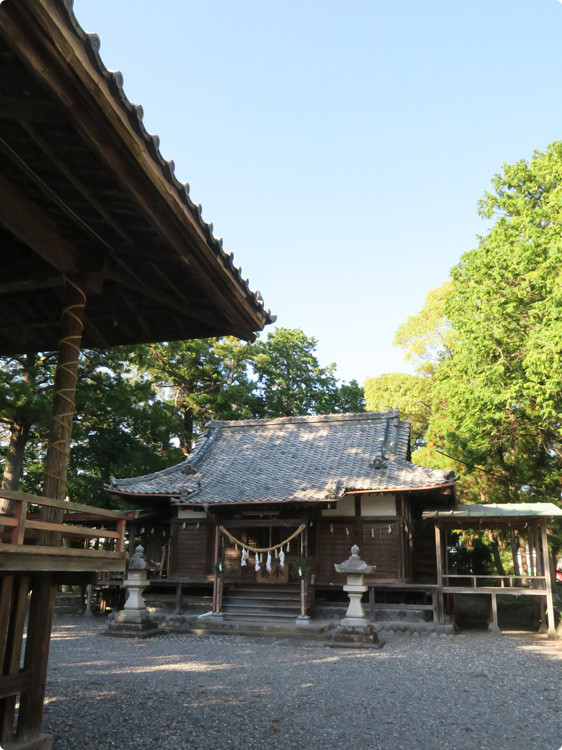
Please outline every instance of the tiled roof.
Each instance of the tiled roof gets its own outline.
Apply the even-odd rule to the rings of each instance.
[[[408,461],[410,424],[400,420],[397,410],[383,413],[344,414],[257,420],[211,422],[198,442],[192,455],[179,465],[149,475],[128,479],[115,480],[109,490],[132,495],[163,495],[175,497],[188,504],[218,504],[260,502],[322,501],[339,498],[347,492],[412,490],[454,484],[454,472],[434,470],[415,465]]]

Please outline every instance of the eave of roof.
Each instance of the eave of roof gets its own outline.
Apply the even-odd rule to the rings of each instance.
[[[428,510],[423,513],[423,518],[449,522],[465,522],[485,520],[505,520],[521,518],[535,519],[542,518],[562,518],[562,509],[552,503],[543,502],[541,503],[525,503],[474,505],[460,505],[450,509]]]
[[[0,354],[56,348],[58,337],[58,296],[61,274],[77,273],[103,279],[103,288],[89,296],[84,346],[97,346],[233,334],[249,339],[275,318],[264,308],[260,293],[251,291],[246,280],[202,216],[201,207],[190,200],[189,187],[175,177],[174,164],[161,156],[158,139],[144,128],[142,107],[132,104],[125,95],[121,74],[107,70],[100,57],[98,36],[85,33],[74,16],[71,0],[5,0],[0,5],[1,78],[0,193],[21,208],[26,204],[42,219],[44,232],[31,219],[14,224],[14,212],[4,203],[0,224],[16,241],[13,258],[7,256],[0,298],[0,315],[16,322],[12,332],[8,323],[0,333]],[[68,157],[71,136],[80,158]],[[48,231],[52,235],[49,248],[57,247],[56,254],[44,244]],[[79,171],[85,162],[88,167],[86,179]],[[145,222],[141,227],[136,219],[143,211]],[[32,251],[18,266],[17,258]],[[0,238],[7,253],[10,245]],[[162,265],[165,279],[158,277]]]

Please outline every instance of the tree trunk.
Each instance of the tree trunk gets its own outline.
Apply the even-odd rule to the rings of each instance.
[[[183,413],[183,427],[182,432],[179,436],[179,447],[186,456],[190,454],[192,449],[193,435],[193,410],[188,406]]]
[[[5,462],[3,475],[1,484],[1,488],[4,489],[17,491],[23,472],[24,455],[25,449],[30,433],[30,425],[26,423],[12,423],[10,427],[10,440]],[[13,509],[13,501],[0,499],[0,512],[5,513],[10,513]]]
[[[499,551],[499,545],[497,539],[493,534],[492,530],[488,530],[488,533],[491,549],[496,570],[499,575],[505,575],[505,571],[502,563]]]
[[[527,560],[527,546],[524,538],[517,532],[517,543],[520,551],[521,567],[521,576],[529,576],[529,568]],[[522,581],[522,583],[526,583],[526,581]]]
[[[518,544],[515,533],[512,529],[510,529],[511,547],[513,562],[514,574],[517,578],[521,575],[518,561],[517,553],[518,549]]]

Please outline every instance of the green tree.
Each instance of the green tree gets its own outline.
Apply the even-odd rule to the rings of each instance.
[[[358,413],[365,412],[366,406],[365,394],[364,390],[354,378],[349,383],[343,382],[337,388],[333,405],[331,411],[335,413]]]
[[[260,403],[255,391],[255,383],[250,376],[250,366],[253,354],[252,345],[244,343],[232,337],[227,337],[152,344],[134,348],[133,360],[142,375],[159,388],[163,399],[171,404],[174,420],[173,437],[177,437],[181,449],[185,455],[191,451],[193,440],[198,430],[211,419],[241,419],[253,417],[259,413]]]
[[[444,451],[460,459],[470,475],[470,489],[475,499],[506,501],[561,498],[562,440],[560,416],[562,409],[562,232],[562,143],[553,143],[545,153],[536,152],[531,160],[503,166],[503,172],[493,178],[494,192],[487,193],[479,206],[482,216],[495,221],[490,230],[453,270],[443,312],[455,335],[450,337],[447,356],[442,356],[435,371],[433,386],[433,412],[427,438],[444,446]]]
[[[30,354],[16,357],[6,357],[1,360],[0,375],[0,418],[5,430],[3,450],[4,460],[4,468],[2,482],[2,489],[17,489],[23,473],[26,446],[47,424],[51,406],[53,373],[56,360],[52,355]]]
[[[266,417],[274,417],[329,413],[336,408],[338,400],[338,388],[334,363],[324,367],[320,366],[316,354],[317,341],[312,337],[308,337],[299,329],[276,328],[274,332],[268,333],[266,341],[258,341],[255,345],[253,363],[259,387],[262,415]]]
[[[414,363],[418,374],[430,376],[439,362],[450,355],[454,332],[446,315],[445,308],[448,297],[451,292],[451,284],[448,280],[442,285],[430,291],[427,296],[424,306],[417,315],[409,317],[399,328],[394,339],[394,344],[401,347],[405,354],[405,359]]]

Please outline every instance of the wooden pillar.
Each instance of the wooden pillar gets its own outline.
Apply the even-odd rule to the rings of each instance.
[[[521,575],[517,553],[519,548],[517,539],[515,533],[514,529],[510,525],[510,544],[513,558],[514,576],[519,578]]]
[[[20,673],[20,665],[27,605],[27,599],[30,583],[29,576],[8,576],[2,578],[2,588],[0,597],[2,650],[0,654],[3,660],[2,682],[18,677]],[[0,743],[4,748],[13,741],[13,730],[18,690],[4,696],[0,701]]]
[[[555,627],[553,599],[551,570],[549,553],[548,549],[547,528],[547,523],[545,519],[540,525],[541,539],[542,545],[543,561],[546,591],[546,605],[548,625],[547,637],[551,639],[557,638]]]
[[[219,595],[219,585],[218,587],[219,578],[217,570],[217,566],[219,558],[220,530],[219,532],[218,524],[215,523],[215,532],[214,555],[213,578],[213,606],[212,608],[213,614],[220,614]]]
[[[182,591],[182,585],[179,581],[176,585],[176,595],[175,614],[180,615],[181,613]]]
[[[301,617],[307,616],[308,604],[308,583],[307,576],[303,575],[301,579]],[[308,556],[308,527],[309,521],[308,515],[305,522],[306,524],[302,532],[300,538],[300,550],[301,558],[306,560]]]
[[[63,500],[66,494],[72,425],[75,409],[75,397],[82,337],[86,295],[82,288],[72,279],[66,278],[64,306],[61,319],[61,334],[59,342],[58,361],[55,376],[53,402],[45,467],[44,496]],[[62,509],[44,508],[41,514],[43,520],[61,522],[63,513]],[[59,543],[60,535],[50,532],[42,542],[55,545]]]
[[[21,695],[18,715],[17,740],[22,741],[34,739],[39,736],[41,729],[51,629],[54,607],[56,588],[52,581],[52,573],[43,573],[33,581],[26,641],[24,663],[24,670],[28,670],[31,676],[30,687]]]
[[[437,600],[438,620],[440,624],[444,624],[443,582],[443,550],[441,533],[441,529],[438,522],[436,520],[435,527],[436,561],[437,565]]]
[[[497,596],[494,591],[491,595],[491,620],[488,629],[495,635],[499,635],[501,632],[498,624],[497,607]]]

